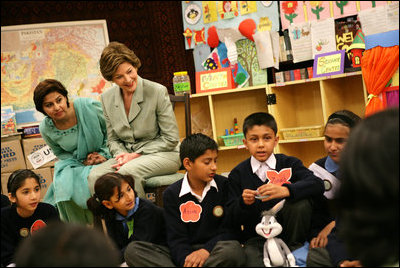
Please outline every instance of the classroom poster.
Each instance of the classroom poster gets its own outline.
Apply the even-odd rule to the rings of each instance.
[[[308,21],[319,20],[324,20],[331,17],[330,6],[330,2],[328,1],[305,1],[305,4],[307,13],[307,17]]]
[[[300,24],[292,24],[289,28],[289,35],[292,48],[293,60],[294,63],[300,62],[313,59],[312,47],[311,32],[311,26],[310,22],[304,22]]]
[[[326,53],[336,51],[335,31],[335,27],[334,18],[329,18],[323,21],[311,21],[311,29],[312,51],[313,59],[316,54]]]
[[[305,21],[304,11],[305,7],[304,5],[304,1],[279,1],[280,5],[280,15],[282,27],[283,30],[288,28],[291,23],[300,23]]]

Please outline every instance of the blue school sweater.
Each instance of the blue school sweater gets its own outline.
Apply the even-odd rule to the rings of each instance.
[[[266,202],[256,199],[255,203],[249,206],[244,204],[242,194],[244,189],[248,189],[255,190],[262,185],[269,181],[262,182],[257,175],[253,173],[250,161],[250,157],[237,165],[230,173],[228,178],[230,185],[230,195],[228,203],[229,208],[234,214],[234,222],[237,231],[243,225],[240,237],[240,242],[243,243],[253,237],[259,237],[255,230],[256,225],[261,221],[261,211],[268,210],[283,199],[274,199]],[[285,168],[291,168],[292,174],[290,180],[291,184],[282,184],[288,188],[290,195],[286,200],[299,200],[315,196],[322,195],[324,191],[324,185],[321,179],[315,176],[312,171],[305,167],[300,160],[295,157],[289,156],[282,154],[275,154],[276,160],[276,171],[278,172]]]
[[[157,206],[150,201],[145,199],[139,198],[139,207],[129,219],[133,218],[133,233],[128,239],[128,232],[124,227],[122,221],[116,219],[115,212],[106,218],[106,225],[108,233],[117,246],[120,251],[121,256],[121,260],[123,260],[125,250],[128,244],[133,241],[143,241],[166,246],[165,224],[164,222],[163,209]],[[102,228],[101,223],[96,218],[96,228]]]
[[[235,239],[236,237],[230,231],[230,213],[227,211],[226,204],[228,196],[228,183],[227,178],[219,175],[215,175],[214,180],[218,186],[218,191],[212,186],[201,203],[190,192],[180,197],[179,196],[183,180],[182,179],[169,186],[163,193],[164,213],[166,222],[167,236],[167,240],[171,253],[172,260],[179,266],[183,266],[186,256],[195,251],[192,246],[201,244],[203,248],[210,252],[218,241]]]

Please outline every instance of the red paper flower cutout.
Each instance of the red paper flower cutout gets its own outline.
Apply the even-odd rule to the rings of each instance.
[[[290,14],[294,13],[297,8],[298,4],[297,1],[285,1],[282,3],[282,7],[283,9],[285,14]]]
[[[277,185],[287,184],[291,184],[290,180],[292,175],[292,171],[291,168],[285,168],[278,172],[274,170],[268,170],[266,174],[269,181],[268,183],[271,183]]]
[[[181,216],[181,220],[186,223],[189,222],[197,222],[200,218],[201,213],[202,211],[202,207],[192,201],[188,201],[187,203],[181,204],[179,208]]]

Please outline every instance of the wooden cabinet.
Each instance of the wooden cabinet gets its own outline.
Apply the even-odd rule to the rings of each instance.
[[[275,94],[276,100],[276,104],[269,105],[269,111],[275,118],[277,122],[280,141],[274,153],[281,153],[297,157],[302,160],[304,165],[308,167],[311,163],[325,155],[323,134],[319,137],[311,138],[289,139],[284,139],[280,130],[287,128],[305,128],[319,125],[324,126],[330,114],[338,110],[346,109],[352,111],[363,118],[365,109],[367,96],[361,73],[360,71],[355,73],[347,73],[328,77],[308,79],[277,84],[270,84],[268,87],[268,94]]]
[[[348,109],[363,117],[367,98],[365,87],[363,83],[361,72],[348,74],[344,74],[322,78],[315,78],[268,85],[217,91],[191,95],[192,133],[201,132],[213,138],[219,144],[218,173],[229,172],[239,163],[250,156],[245,146],[225,146],[220,136],[225,135],[225,129],[231,129],[234,125],[234,118],[238,119],[239,132],[242,132],[243,121],[249,114],[262,111],[271,113],[277,121],[280,141],[274,153],[282,153],[297,157],[303,161],[304,165],[308,167],[311,163],[325,155],[323,143],[324,139],[323,135],[314,138],[285,140],[282,136],[280,130],[287,128],[309,127],[319,125],[324,126],[329,115],[335,111],[342,109]],[[176,107],[175,111],[181,138],[184,138],[184,112],[183,107]],[[267,104],[267,94],[274,94],[276,104]]]

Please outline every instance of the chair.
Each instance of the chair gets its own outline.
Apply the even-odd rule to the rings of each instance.
[[[157,206],[163,207],[163,202],[162,195],[165,189],[171,184],[183,178],[185,171],[183,164],[177,173],[157,176],[151,177],[146,180],[145,188],[146,198],[154,202]],[[175,111],[175,104],[178,102],[183,102],[185,110],[185,138],[191,134],[191,122],[190,99],[190,93],[184,93],[184,95],[178,95],[178,96],[171,94],[169,95],[172,106]]]

